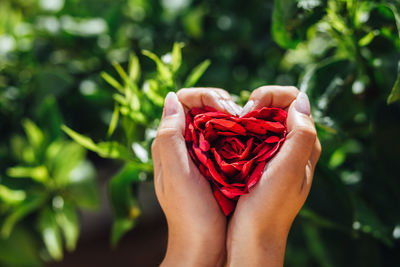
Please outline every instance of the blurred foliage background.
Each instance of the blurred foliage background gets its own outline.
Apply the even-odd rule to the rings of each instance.
[[[400,2],[395,0],[307,0],[255,1],[157,0],[0,0],[0,266],[41,266],[47,261],[62,260],[64,250],[74,251],[80,232],[80,214],[84,209],[97,210],[100,204],[96,169],[105,162],[102,158],[110,158],[113,175],[109,184],[109,196],[114,218],[110,237],[113,247],[135,224],[142,204],[137,197],[140,183],[152,180],[152,165],[149,150],[167,92],[194,85],[220,87],[232,93],[240,104],[244,104],[252,89],[265,84],[295,85],[309,95],[323,150],[309,199],[295,222],[289,238],[285,266],[400,266],[400,196],[399,192],[400,126],[400,81],[398,67],[400,60]]]

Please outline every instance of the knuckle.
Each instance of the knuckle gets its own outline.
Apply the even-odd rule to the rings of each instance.
[[[176,92],[177,97],[179,98],[183,96],[188,90],[191,90],[187,88],[183,88],[181,89]]]
[[[159,129],[156,136],[155,142],[162,142],[162,140],[169,139],[176,137],[180,135],[179,131],[176,130],[178,129],[172,128],[162,128],[164,129]]]
[[[300,92],[298,88],[294,86],[282,86],[282,89],[284,89],[291,92],[295,93],[296,95]]]
[[[214,88],[216,89],[212,89],[217,93],[221,96],[221,97],[226,99],[227,98],[231,98],[230,94],[224,89],[218,88]]]
[[[317,142],[316,147],[316,148],[318,159],[320,156],[322,151],[322,147],[320,142],[318,138],[316,138],[316,144]]]
[[[317,137],[317,135],[316,131],[314,127],[306,126],[299,126],[294,129],[295,136],[296,135],[297,135],[302,139],[313,144],[314,144]]]
[[[298,88],[294,86],[286,86],[281,88],[287,93],[289,97],[293,98],[293,100],[296,99],[296,98],[299,93],[300,92]]]
[[[205,90],[207,91],[203,91],[201,95],[206,99],[209,99],[207,100],[212,99],[219,98],[219,94],[215,91],[217,90]]]
[[[265,93],[270,91],[271,89],[271,87],[269,86],[262,86],[260,87],[259,87],[256,89],[254,91],[255,94],[265,94]]]
[[[272,94],[271,87],[269,86],[261,86],[254,90],[251,95],[251,99],[261,99],[267,97],[269,97],[270,94]]]
[[[155,155],[156,153],[157,147],[157,143],[156,139],[154,139],[151,145],[151,151],[152,155]]]

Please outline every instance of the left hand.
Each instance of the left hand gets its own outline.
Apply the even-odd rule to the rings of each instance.
[[[320,155],[321,149],[313,121],[310,115],[310,106],[307,96],[293,87],[275,86],[264,86],[253,91],[249,101],[252,106],[249,110],[249,105],[245,106],[244,113],[254,109],[259,109],[263,107],[276,107],[288,110],[287,125],[288,134],[285,141],[277,155],[268,163],[260,180],[247,195],[241,195],[229,224],[227,236],[228,266],[283,266],[284,255],[287,237],[292,223],[305,201],[310,190],[314,169]]]

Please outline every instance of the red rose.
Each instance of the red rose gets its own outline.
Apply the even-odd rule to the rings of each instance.
[[[187,113],[185,139],[190,156],[201,172],[210,182],[215,197],[225,215],[229,215],[233,211],[240,196],[249,192],[250,188],[256,184],[260,179],[266,164],[277,152],[285,139],[287,130],[286,125],[287,112],[279,108],[264,108],[250,112],[242,117],[238,117],[218,111],[209,107],[203,108],[194,108]]]

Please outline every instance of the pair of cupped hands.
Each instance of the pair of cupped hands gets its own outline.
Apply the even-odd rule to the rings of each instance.
[[[228,92],[217,88],[191,88],[168,94],[165,100],[164,110],[157,134],[152,146],[152,154],[154,162],[154,179],[156,195],[168,221],[168,243],[166,255],[160,266],[283,266],[287,236],[294,219],[307,198],[311,185],[315,166],[320,156],[321,148],[313,121],[310,115],[310,105],[307,95],[298,91],[295,87],[277,86],[263,86],[253,91],[248,102],[243,108],[235,104]],[[285,109],[288,113],[286,139],[279,152],[267,165],[260,180],[249,193],[240,197],[235,210],[229,219],[223,214],[214,197],[209,183],[202,175],[189,156],[184,138],[185,128],[185,113],[193,107],[212,107],[218,110],[240,116],[263,107],[276,107]]]

